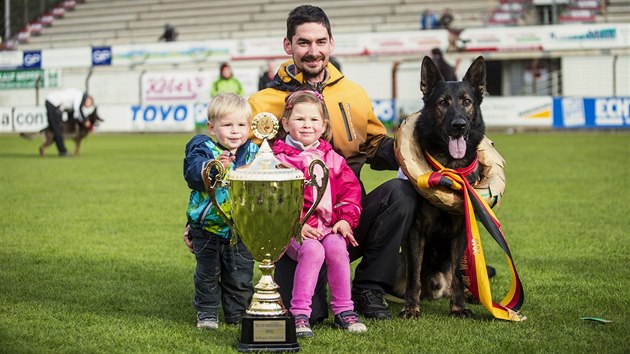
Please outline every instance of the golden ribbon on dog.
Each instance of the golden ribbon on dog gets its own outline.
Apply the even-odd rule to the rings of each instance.
[[[465,273],[465,283],[470,291],[495,318],[513,321],[524,321],[526,317],[518,314],[524,300],[524,292],[502,229],[500,224],[493,212],[486,202],[470,184],[465,177],[477,168],[478,160],[476,159],[470,166],[455,170],[443,167],[433,156],[425,152],[426,159],[436,171],[427,173],[419,176],[416,182],[419,188],[425,188],[444,186],[463,193],[466,228],[467,246],[464,256],[461,262],[461,267]],[[477,222],[477,217],[481,222],[506,255],[512,274],[512,280],[510,290],[503,300],[498,304],[492,300],[488,275]]]

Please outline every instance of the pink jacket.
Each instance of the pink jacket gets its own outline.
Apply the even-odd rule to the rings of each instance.
[[[332,227],[339,220],[346,220],[353,229],[357,227],[361,210],[361,201],[362,193],[360,183],[342,156],[335,152],[332,147],[327,141],[320,139],[319,147],[301,151],[287,144],[283,140],[277,139],[274,144],[272,149],[279,161],[302,171],[306,180],[310,179],[308,172],[308,165],[315,159],[321,159],[329,170],[329,183],[324,195],[317,208],[307,222],[311,226],[318,229],[325,235],[331,233]],[[306,213],[315,200],[315,187],[306,187],[304,194],[304,205],[302,215]],[[322,171],[316,167],[314,174],[318,175]]]

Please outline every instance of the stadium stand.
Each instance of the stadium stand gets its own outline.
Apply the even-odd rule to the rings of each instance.
[[[66,11],[63,18],[55,18],[52,25],[38,28],[38,35],[31,34],[19,47],[24,50],[75,46],[146,43],[156,42],[166,22],[177,28],[180,41],[238,38],[274,37],[283,36],[287,12],[303,2],[291,0],[219,0],[215,1],[195,0],[87,0],[77,4],[73,11]],[[335,33],[379,32],[419,30],[419,17],[423,9],[432,8],[438,13],[445,4],[438,0],[347,0],[343,1],[327,0],[316,3],[326,10],[334,24]],[[488,8],[488,0],[468,0],[449,3],[455,15],[454,28],[482,27]]]
[[[177,29],[180,41],[268,37],[280,37],[284,34],[286,14],[302,1],[291,0],[133,0],[67,0],[61,1],[41,0],[36,2],[39,6],[24,9],[16,6],[14,11],[12,25],[40,9],[42,13],[18,31],[16,38],[19,42],[19,48],[24,50],[99,45],[150,43],[157,42],[165,24],[169,23]],[[428,8],[438,12],[444,7],[444,2],[437,0],[324,0],[316,3],[326,10],[334,24],[335,33],[357,33],[419,30],[420,13]],[[456,18],[452,27],[456,30],[486,26],[504,26],[546,24],[536,13],[536,0],[457,0],[448,3]],[[558,23],[595,22],[630,22],[630,0],[569,0],[558,6]],[[11,49],[10,41],[4,43]]]

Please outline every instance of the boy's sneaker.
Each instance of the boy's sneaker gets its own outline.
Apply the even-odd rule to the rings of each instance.
[[[359,321],[357,313],[353,311],[345,311],[341,313],[336,315],[335,314],[334,322],[336,326],[347,331],[356,333],[365,332],[367,331],[367,327]]]
[[[296,315],[295,318],[296,335],[299,337],[313,337],[313,333],[310,327],[310,325],[309,318],[305,315]]]
[[[367,318],[379,319],[390,319],[391,315],[386,302],[383,297],[383,292],[375,289],[364,289],[356,288],[352,290],[352,300],[357,311]]]
[[[219,325],[218,319],[214,316],[209,315],[200,313],[197,317],[197,325],[196,323],[197,328],[204,329],[218,329]]]

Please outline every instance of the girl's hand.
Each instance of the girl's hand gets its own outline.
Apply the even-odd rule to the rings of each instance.
[[[302,238],[313,239],[318,239],[323,236],[318,230],[314,228],[307,224],[305,224],[301,230],[301,234]]]
[[[223,164],[224,168],[228,169],[230,165],[235,159],[235,157],[231,152],[227,151],[223,151],[218,157],[217,159]]]
[[[349,223],[345,220],[340,220],[333,226],[332,231],[333,233],[337,233],[342,235],[345,238],[347,238],[352,246],[357,247],[358,245],[357,241],[356,240],[353,235],[352,228],[351,228]]]

